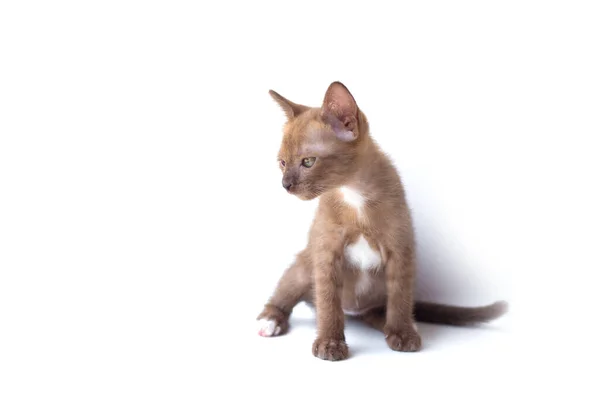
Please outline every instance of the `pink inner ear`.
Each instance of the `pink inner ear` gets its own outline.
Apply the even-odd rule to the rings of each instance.
[[[356,129],[358,108],[353,97],[345,86],[339,82],[335,82],[331,84],[326,93],[323,104],[322,109],[327,121],[332,127],[338,139],[348,142],[356,139],[357,135],[353,130]]]
[[[327,112],[336,116],[343,121],[347,117],[356,117],[357,109],[356,103],[352,95],[344,85],[338,82],[334,82],[330,86],[327,91],[324,98],[323,107]]]
[[[329,124],[334,132],[337,138],[345,142],[349,142],[356,139],[356,133],[349,129],[345,125],[339,118],[334,115],[330,113],[324,113],[323,117],[324,117],[325,122]]]

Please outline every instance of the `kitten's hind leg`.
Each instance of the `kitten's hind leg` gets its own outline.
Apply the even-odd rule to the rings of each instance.
[[[303,299],[304,299],[310,290],[312,280],[310,259],[305,251],[298,254],[293,264],[285,270],[276,287],[274,292],[262,311],[257,318],[259,322],[259,335],[267,337],[281,335],[287,332],[289,325],[289,317],[294,307]]]

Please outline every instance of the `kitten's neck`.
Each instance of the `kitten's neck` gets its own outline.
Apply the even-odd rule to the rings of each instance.
[[[367,199],[372,198],[377,190],[375,183],[381,174],[382,162],[383,154],[376,143],[372,140],[370,136],[366,135],[364,142],[360,144],[359,155],[353,171],[347,176],[343,184],[331,191],[332,193],[345,193],[347,198],[352,199],[359,204],[360,200],[364,201]]]
[[[372,188],[372,183],[378,174],[380,162],[382,154],[377,145],[372,139],[369,134],[365,136],[364,141],[361,145],[355,169],[353,173],[349,174],[346,181],[343,186],[348,187],[360,192],[364,192]]]

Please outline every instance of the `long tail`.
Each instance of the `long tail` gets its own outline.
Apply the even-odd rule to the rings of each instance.
[[[488,322],[498,318],[503,315],[508,311],[508,303],[504,301],[499,301],[485,306],[473,307],[464,307],[417,301],[414,306],[414,314],[417,321],[436,324],[463,326]]]

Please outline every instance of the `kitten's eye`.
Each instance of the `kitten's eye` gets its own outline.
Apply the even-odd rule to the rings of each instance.
[[[304,158],[302,161],[302,165],[307,168],[313,167],[312,166],[317,158],[313,157],[310,157],[308,158]]]
[[[284,160],[280,160],[280,165],[283,167],[285,167],[286,164]]]

